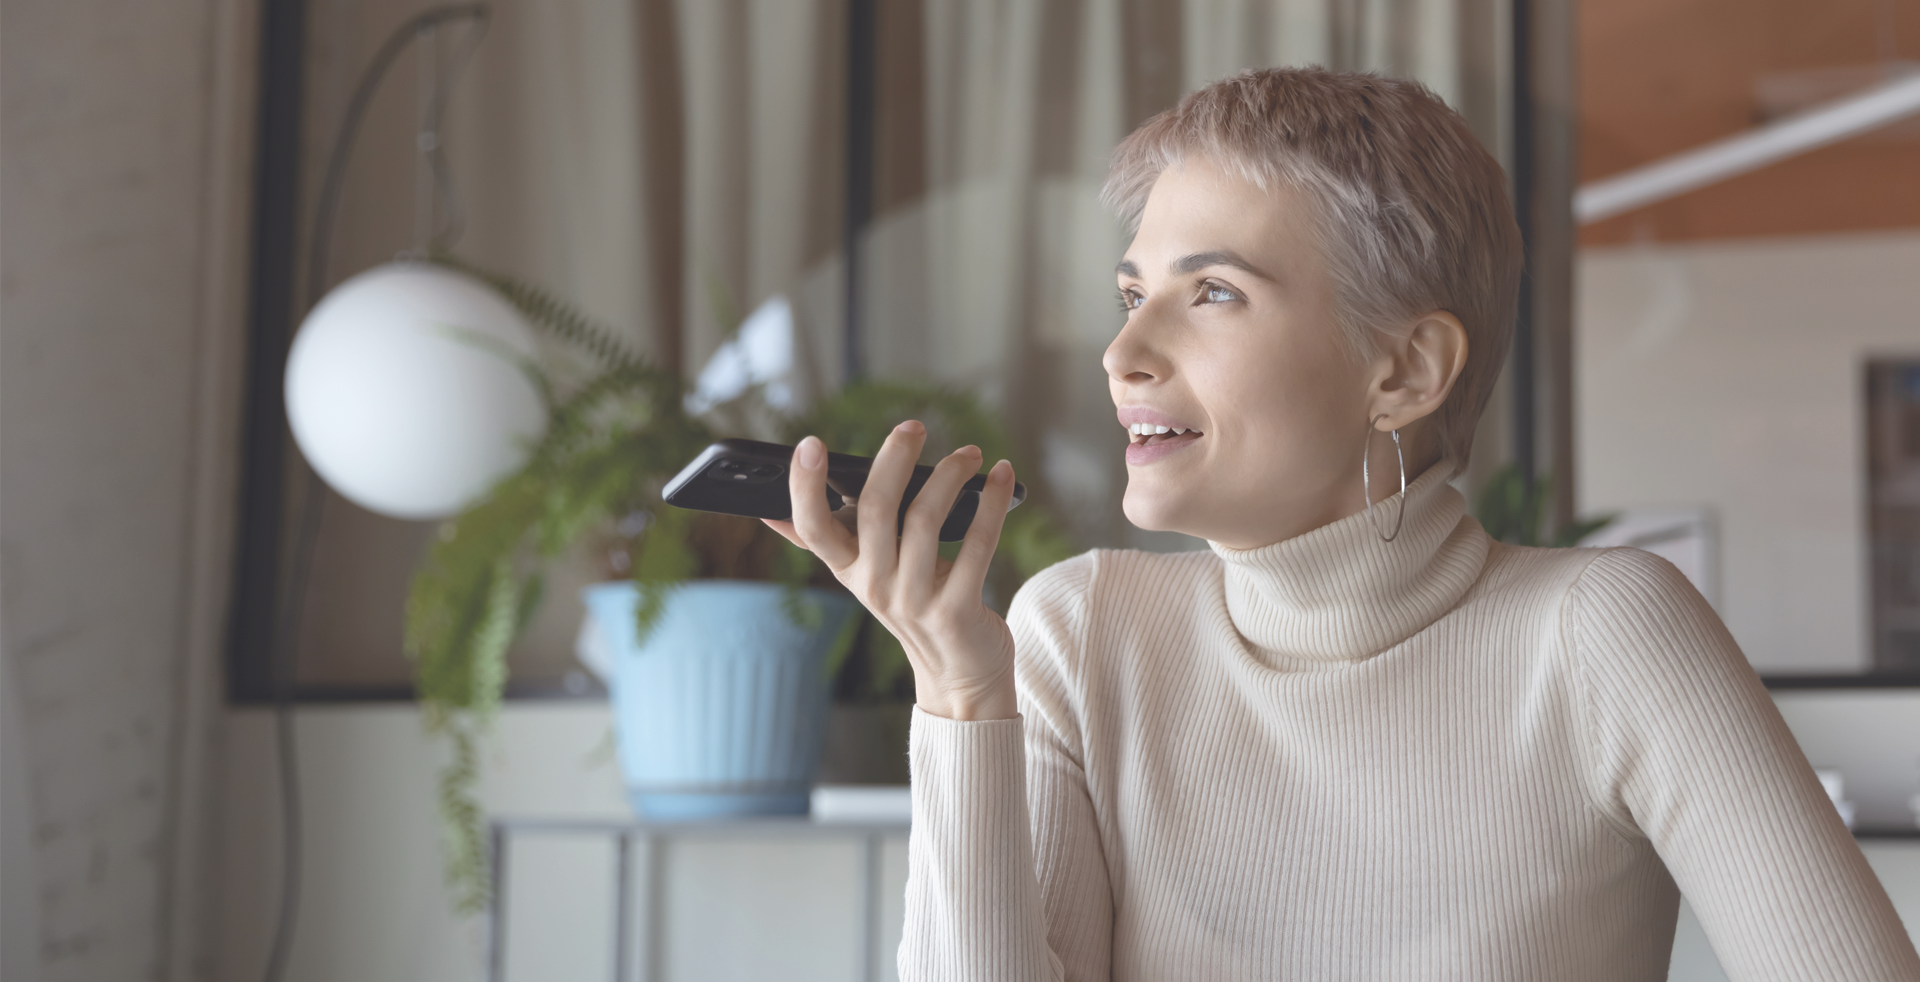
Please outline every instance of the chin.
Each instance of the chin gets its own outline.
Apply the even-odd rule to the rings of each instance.
[[[1131,481],[1123,500],[1123,513],[1130,523],[1144,531],[1176,531],[1178,509],[1166,496],[1139,491]]]

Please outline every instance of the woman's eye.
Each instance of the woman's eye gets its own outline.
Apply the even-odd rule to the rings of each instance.
[[[1117,298],[1122,311],[1130,311],[1139,307],[1144,303],[1145,298],[1130,290],[1120,290],[1117,294]]]
[[[1240,299],[1232,289],[1216,284],[1208,284],[1205,289],[1205,303],[1222,303],[1235,301]]]

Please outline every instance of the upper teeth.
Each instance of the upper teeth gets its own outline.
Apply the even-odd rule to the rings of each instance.
[[[1188,429],[1154,424],[1136,423],[1129,427],[1131,434],[1135,436],[1146,436],[1170,433],[1180,435],[1185,433]]]

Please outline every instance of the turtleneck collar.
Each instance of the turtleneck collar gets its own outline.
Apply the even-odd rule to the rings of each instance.
[[[1209,543],[1224,563],[1227,610],[1239,633],[1268,660],[1300,660],[1323,663],[1356,662],[1381,653],[1426,628],[1455,606],[1480,575],[1491,541],[1476,521],[1465,515],[1465,500],[1446,480],[1445,466],[1433,466],[1407,489],[1404,526],[1393,542],[1383,542],[1365,511],[1269,546],[1243,550]],[[1384,528],[1400,504],[1393,497],[1373,509]]]

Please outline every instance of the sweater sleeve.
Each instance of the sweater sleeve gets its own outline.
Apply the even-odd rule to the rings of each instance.
[[[1584,572],[1568,598],[1565,623],[1582,679],[1584,711],[1591,740],[1590,768],[1597,805],[1624,833],[1648,838],[1698,916],[1730,980],[1920,980],[1920,961],[1885,892],[1835,811],[1774,704],[1714,611],[1673,566],[1646,552],[1619,548],[1600,555]]]
[[[961,723],[914,710],[910,742],[913,815],[903,937],[897,958],[902,982],[937,980],[1090,982],[1109,979],[1112,903],[1097,824],[1086,782],[1076,712],[1079,696],[1073,681],[1094,557],[1090,554],[1052,568],[1029,581],[1015,600],[1008,620],[1015,639],[1020,719]]]

